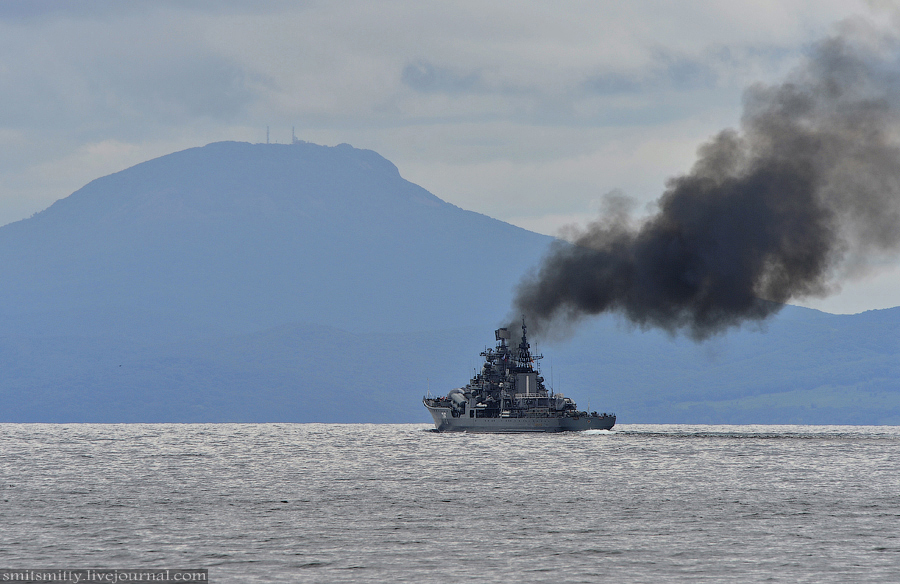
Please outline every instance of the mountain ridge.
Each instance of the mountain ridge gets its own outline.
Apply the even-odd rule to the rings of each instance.
[[[101,310],[123,304],[170,315],[174,327],[181,317],[221,332],[253,331],[268,314],[267,327],[292,319],[397,330],[432,328],[431,315],[410,312],[393,318],[354,309],[350,291],[362,280],[370,283],[367,293],[413,305],[421,295],[442,295],[462,313],[465,303],[475,308],[471,322],[502,319],[509,302],[501,297],[550,239],[454,206],[402,178],[395,166],[375,153],[341,146],[216,143],[161,157],[92,182],[33,217],[0,229],[0,248],[17,247],[0,266],[0,276],[12,285],[0,297],[4,312],[26,312],[37,306],[59,311],[93,303]],[[470,265],[474,279],[510,282],[508,288],[488,299],[462,283]],[[483,249],[522,248],[522,258],[510,257],[489,271],[483,264]],[[228,312],[239,307],[249,313],[247,320]],[[343,312],[328,307],[343,296]],[[455,324],[456,317],[439,321],[440,326]],[[205,312],[199,297],[216,309]],[[314,305],[326,318],[309,312]]]

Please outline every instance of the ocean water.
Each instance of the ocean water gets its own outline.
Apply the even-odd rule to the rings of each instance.
[[[435,434],[425,425],[28,425],[0,424],[0,568],[208,568],[212,582],[667,582],[899,582],[900,576],[900,427],[620,425],[614,431],[545,435]]]

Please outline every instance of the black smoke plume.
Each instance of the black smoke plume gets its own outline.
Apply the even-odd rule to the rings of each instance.
[[[725,130],[699,149],[698,159],[690,173],[670,179],[654,215],[636,224],[620,198],[608,199],[609,212],[577,234],[571,243],[557,243],[535,273],[525,278],[518,289],[513,314],[527,316],[530,329],[539,333],[558,332],[582,317],[610,311],[619,312],[641,327],[659,327],[673,333],[684,332],[698,341],[750,320],[762,320],[778,311],[788,300],[834,293],[842,279],[863,273],[875,260],[897,250],[900,237],[900,45],[896,37],[864,22],[844,23],[839,34],[814,46],[806,62],[778,86],[752,86],[745,94],[745,109],[739,130]]]

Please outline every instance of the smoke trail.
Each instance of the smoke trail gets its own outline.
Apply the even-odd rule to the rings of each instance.
[[[621,200],[612,197],[606,214],[575,236],[573,244],[557,243],[536,272],[525,278],[516,292],[515,315],[524,314],[538,334],[557,331],[584,316],[616,310],[641,327],[659,327],[674,333],[683,331],[698,341],[748,320],[762,320],[778,311],[789,299],[825,295],[836,290],[841,280],[863,272],[877,255],[895,251],[900,243],[900,150],[898,146],[900,103],[900,45],[896,37],[859,21],[842,25],[841,33],[816,45],[805,63],[779,86],[755,86],[747,90],[740,131],[726,129],[698,150],[698,159],[690,173],[669,180],[655,215],[636,225]]]

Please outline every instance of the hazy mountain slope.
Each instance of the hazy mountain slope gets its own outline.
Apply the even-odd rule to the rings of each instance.
[[[127,336],[247,332],[299,320],[364,330],[414,330],[495,321],[505,316],[511,287],[540,254],[550,239],[448,204],[400,177],[396,167],[373,152],[342,145],[332,148],[309,144],[273,145],[218,143],[165,156],[97,180],[31,218],[0,228],[0,304],[4,320],[19,329],[33,327],[42,332],[113,332]]]
[[[130,340],[111,343],[108,339],[68,338],[14,339],[0,338],[2,376],[0,421],[36,420],[50,422],[224,422],[402,422],[423,421],[421,401],[430,384],[444,391],[469,373],[478,360],[466,352],[478,330],[458,329],[433,333],[354,333],[306,322],[220,339],[196,339],[152,346]]]
[[[633,331],[610,317],[599,320],[564,346],[556,347],[556,371],[596,372],[596,390],[580,376],[562,377],[562,387],[602,396],[602,401],[645,422],[714,423],[741,423],[900,424],[900,308],[849,315],[833,315],[789,305],[760,329],[751,327],[698,344],[658,332]]]
[[[428,422],[420,397],[428,390],[441,394],[464,383],[480,364],[478,354],[493,337],[490,329],[472,327],[441,331],[410,333],[351,332],[309,323],[294,323],[262,331],[215,339],[195,339],[155,345],[125,339],[55,338],[24,339],[0,338],[3,378],[0,388],[3,420],[80,421],[177,421]],[[558,391],[575,398],[581,407],[617,412],[621,422],[900,424],[900,350],[895,335],[900,309],[849,316],[836,316],[788,306],[763,332],[746,330],[699,345],[655,332],[631,331],[609,316],[587,324],[571,342],[536,347],[545,354],[543,373]]]

